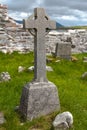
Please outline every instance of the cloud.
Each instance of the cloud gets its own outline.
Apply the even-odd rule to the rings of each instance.
[[[87,20],[87,0],[72,0],[74,1],[66,0],[0,0],[2,4],[6,4],[8,5],[9,13],[10,16],[15,18],[18,19],[22,19],[28,16],[32,13],[33,13],[33,8],[37,7],[41,7],[45,8],[47,13],[52,19],[60,21],[62,24],[62,21],[65,25],[66,23],[66,22],[70,25],[74,23],[75,23],[79,24],[83,22],[83,24],[86,24]]]

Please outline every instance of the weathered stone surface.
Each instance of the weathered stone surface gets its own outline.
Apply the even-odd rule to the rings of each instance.
[[[57,89],[55,85],[53,83],[49,82],[36,82],[38,83],[34,82],[36,83],[28,83],[23,89],[22,94],[21,101],[19,109],[23,115],[28,119],[26,120],[32,120],[33,118],[40,117],[40,116],[48,114],[52,112],[57,111],[60,109],[60,105],[58,95]]]
[[[6,123],[5,122],[5,120],[4,115],[1,111],[0,114],[0,124]]]
[[[68,130],[71,126],[72,128],[73,122],[73,117],[71,113],[69,112],[64,112],[60,114],[59,114],[56,116],[54,122],[53,120],[53,125],[55,130]]]
[[[46,53],[45,48],[45,40],[46,30],[49,29],[56,29],[56,23],[54,21],[50,20],[49,19],[45,12],[46,11],[42,8],[35,8],[34,11],[34,18],[36,19],[32,19],[28,18],[27,20],[24,20],[24,28],[27,29],[36,29],[35,31],[34,42],[34,46],[35,60],[34,73],[35,71],[34,75],[34,79],[37,81],[41,81],[45,82],[47,81],[46,74],[46,56],[45,51]]]
[[[0,82],[7,81],[9,81],[11,78],[8,72],[2,72],[0,75]]]
[[[56,50],[55,55],[56,57],[60,57],[68,59],[71,59],[71,43],[69,42],[63,42],[65,43],[59,42],[61,43],[57,43],[56,46]]]
[[[25,20],[24,25],[25,28],[30,29],[37,29],[35,30],[34,43],[35,60],[34,71],[34,78],[33,82],[29,83],[28,84],[24,86],[22,93],[19,109],[22,114],[24,115],[27,120],[32,120],[34,118],[44,115],[46,115],[54,111],[58,111],[60,109],[60,105],[59,100],[57,89],[55,85],[47,80],[46,75],[46,59],[45,44],[45,40],[46,30],[47,28],[51,29],[56,27],[55,24],[55,22],[51,21],[45,13],[45,10],[42,8],[36,8],[34,12],[34,16],[33,20],[29,19]]]

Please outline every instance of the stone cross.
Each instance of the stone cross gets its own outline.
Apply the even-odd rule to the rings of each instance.
[[[47,82],[46,73],[46,59],[45,44],[45,40],[46,30],[49,29],[56,29],[56,22],[55,22],[51,20],[50,21],[46,14],[44,9],[42,8],[35,8],[34,11],[34,17],[33,19],[29,19],[29,17],[26,21],[25,19],[23,24],[25,29],[33,29],[35,30],[34,45],[34,56],[35,54],[34,58],[35,56],[34,63],[35,61],[34,72],[34,81],[41,82]]]

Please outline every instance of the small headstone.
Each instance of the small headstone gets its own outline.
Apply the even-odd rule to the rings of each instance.
[[[73,117],[71,113],[69,112],[64,112],[60,114],[59,114],[56,116],[54,122],[53,120],[53,124],[54,130],[68,130],[71,126],[72,128],[73,122]]]
[[[71,43],[69,42],[60,42],[62,43],[58,43],[56,44],[55,55],[57,57],[59,57],[67,59],[71,59]]]
[[[5,120],[4,115],[1,111],[0,114],[0,124],[6,123],[5,122]]]
[[[9,73],[7,72],[2,72],[0,75],[0,82],[7,81],[9,81],[11,78]]]

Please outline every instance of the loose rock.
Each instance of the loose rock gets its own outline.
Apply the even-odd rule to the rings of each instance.
[[[4,115],[1,111],[0,114],[0,124],[6,123],[5,122],[5,120]]]
[[[49,71],[53,71],[52,67],[48,66],[46,66],[46,70]]]
[[[30,71],[34,71],[34,66],[32,66],[27,69]]]
[[[86,78],[87,76],[87,72],[84,72],[81,77],[82,77],[82,79]]]
[[[21,66],[20,67],[19,65],[18,70],[19,73],[24,71],[25,69],[25,67]]]
[[[49,71],[53,71],[52,67],[48,66],[46,66],[46,70]],[[34,71],[34,66],[32,66],[27,69],[30,71]]]
[[[71,113],[69,112],[64,112],[62,113],[57,115],[54,121],[53,120],[53,124],[54,130],[66,130],[70,128],[72,126],[73,122],[73,117]]]
[[[76,57],[72,56],[71,59],[71,61],[76,62],[74,61],[78,61],[78,59]]]
[[[9,81],[11,78],[8,72],[2,72],[0,75],[0,80],[1,82],[5,81]]]

